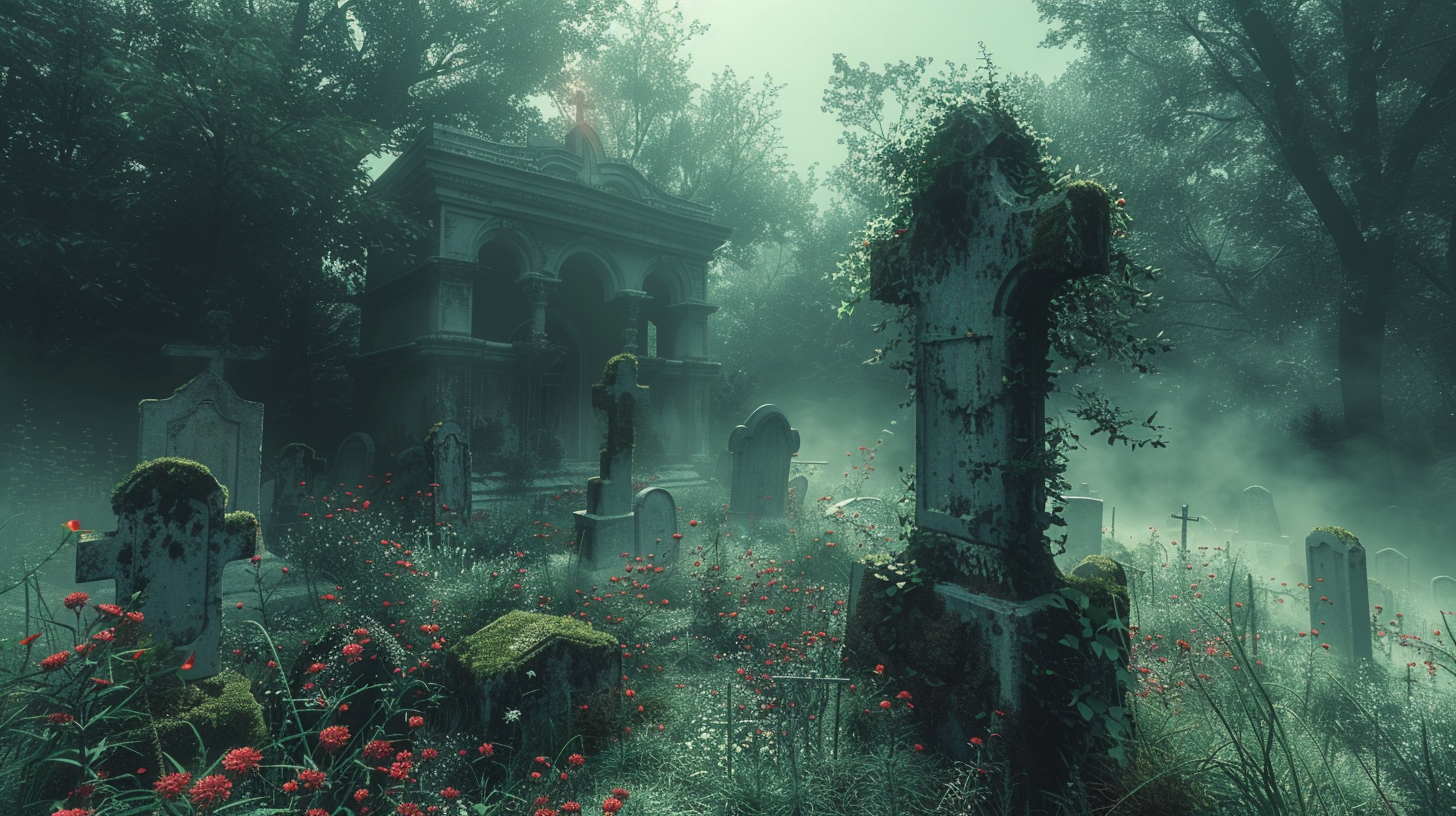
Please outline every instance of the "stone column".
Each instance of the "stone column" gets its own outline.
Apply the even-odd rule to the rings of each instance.
[[[561,281],[542,272],[524,274],[517,282],[532,307],[532,318],[531,333],[532,337],[545,337],[545,312],[550,292]]]
[[[659,349],[659,356],[682,360],[701,360],[707,357],[707,317],[719,307],[700,301],[689,301],[669,306],[667,312],[673,324],[672,348],[667,350]]]
[[[623,290],[613,301],[617,303],[624,320],[624,328],[622,334],[623,345],[622,352],[635,355],[640,354],[639,343],[639,325],[641,321],[642,309],[650,297],[646,292],[635,290]]]

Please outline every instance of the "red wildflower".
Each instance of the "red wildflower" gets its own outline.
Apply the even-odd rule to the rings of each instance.
[[[241,747],[230,751],[225,754],[222,763],[225,770],[242,775],[250,773],[257,770],[263,758],[262,753],[251,747]]]
[[[177,798],[191,782],[191,774],[179,772],[166,775],[157,781],[153,783],[154,790],[161,798],[169,800]]]
[[[94,608],[101,614],[110,615],[116,617],[122,617],[123,611],[119,605],[113,604],[99,604]]]
[[[448,787],[440,791],[440,796],[448,801],[452,801],[456,799],[461,795],[460,791],[452,787]]]
[[[615,814],[622,809],[623,802],[616,798],[610,797],[604,800],[602,807],[604,814]]]
[[[195,665],[195,652],[192,652],[180,667],[181,671],[188,671],[193,669]]]
[[[86,605],[89,601],[90,597],[88,593],[77,591],[67,595],[63,601],[63,604],[67,609],[78,610]]]
[[[563,803],[560,809],[563,814],[580,814],[582,811],[582,807],[579,802],[573,801],[570,801]]]
[[[63,667],[69,659],[71,653],[68,651],[63,651],[51,655],[43,659],[40,663],[42,670],[48,672],[54,671]]]
[[[482,743],[478,749],[479,753],[486,756],[492,756],[494,752],[493,746],[489,743]]]
[[[369,795],[369,791],[365,788],[359,788],[354,792],[353,797],[356,802],[363,802]]]
[[[19,643],[20,646],[29,646],[33,642],[40,637],[42,633],[35,633],[23,639]]]
[[[228,799],[232,786],[232,782],[222,775],[211,775],[199,780],[193,787],[190,793],[193,804],[204,810],[215,804]]]
[[[74,716],[68,713],[62,712],[51,713],[46,720],[51,724],[60,725],[69,723],[74,721]]]
[[[629,798],[630,794],[627,790],[616,786],[612,791],[612,796],[624,802]]]
[[[424,717],[416,715],[408,718],[407,723],[410,728],[418,728],[424,726]]]
[[[373,740],[366,745],[363,752],[366,758],[373,759],[383,759],[393,755],[393,750],[389,741],[385,740]]]
[[[332,753],[345,745],[350,739],[348,726],[336,725],[324,728],[319,733],[318,737],[319,745],[325,750]]]
[[[567,762],[574,768],[580,768],[585,762],[585,757],[578,753],[569,756]]]
[[[401,816],[424,816],[424,811],[416,803],[404,802],[399,805],[396,812]]]
[[[66,522],[64,526],[73,532],[79,532],[81,528],[81,523],[77,520],[71,520]]]
[[[312,790],[317,789],[322,785],[326,778],[326,774],[324,771],[315,769],[306,769],[299,772],[298,777],[298,781],[305,789]]]

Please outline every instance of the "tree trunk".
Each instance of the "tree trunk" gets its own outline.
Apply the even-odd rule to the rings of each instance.
[[[1349,439],[1366,439],[1378,442],[1384,435],[1382,372],[1390,289],[1395,279],[1394,256],[1395,235],[1364,241],[1362,258],[1341,258],[1347,290],[1339,311],[1337,349],[1345,435]]]

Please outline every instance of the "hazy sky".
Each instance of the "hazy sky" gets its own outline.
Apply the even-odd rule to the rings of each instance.
[[[1032,0],[679,0],[684,19],[706,22],[711,28],[687,46],[693,60],[692,79],[706,87],[714,74],[731,65],[739,77],[771,75],[776,83],[788,85],[780,94],[781,128],[791,161],[800,170],[819,161],[822,173],[843,159],[843,150],[836,142],[842,130],[829,114],[820,111],[834,53],[843,53],[852,64],[864,61],[880,71],[886,62],[910,61],[919,55],[976,66],[979,62],[978,40],[984,42],[1002,73],[1036,73],[1049,80],[1061,72],[1076,53],[1069,49],[1048,49],[1037,47],[1048,27],[1039,20]]]

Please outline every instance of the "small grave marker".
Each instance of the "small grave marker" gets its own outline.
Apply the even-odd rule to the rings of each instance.
[[[353,433],[346,437],[340,444],[329,470],[328,479],[329,483],[325,489],[331,497],[338,486],[343,485],[343,490],[354,491],[364,484],[366,477],[372,474],[375,455],[375,446],[371,437],[364,433]]]
[[[679,540],[674,538],[678,531],[677,522],[677,508],[671,493],[662,488],[650,487],[637,492],[633,500],[633,513],[636,535],[635,555],[644,559],[650,554],[655,554],[655,564],[666,565],[675,562],[679,556]]]
[[[440,524],[468,525],[471,519],[472,507],[472,470],[470,449],[464,430],[454,420],[435,424],[426,440],[426,456],[431,468],[431,483],[435,485],[434,494],[435,521]]]
[[[753,520],[786,519],[788,484],[790,463],[800,444],[799,432],[791,427],[783,411],[768,403],[757,408],[743,424],[736,427],[730,436],[728,447],[733,456],[732,483],[728,517],[730,526],[735,532],[749,533]]]

